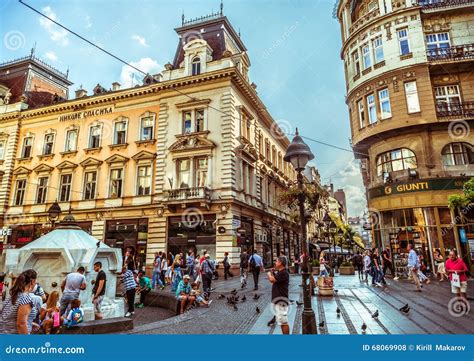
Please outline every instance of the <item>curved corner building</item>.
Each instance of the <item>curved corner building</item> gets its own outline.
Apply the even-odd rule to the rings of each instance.
[[[339,0],[337,15],[341,27],[342,41],[341,57],[344,62],[347,92],[346,100],[349,110],[353,148],[356,158],[360,159],[361,169],[372,219],[374,247],[391,247],[396,265],[396,272],[403,274],[408,243],[412,243],[421,251],[429,266],[433,265],[432,252],[437,248],[446,253],[455,247],[467,262],[471,263],[474,251],[474,207],[452,212],[448,207],[448,197],[453,194],[461,194],[463,185],[474,173],[474,0]]]

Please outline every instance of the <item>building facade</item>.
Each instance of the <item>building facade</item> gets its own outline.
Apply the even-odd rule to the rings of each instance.
[[[98,84],[90,95],[83,89],[76,90],[76,99],[64,100],[50,105],[12,111],[0,116],[0,131],[8,140],[10,163],[9,177],[3,177],[2,190],[8,189],[4,196],[4,227],[11,229],[11,235],[3,241],[10,247],[20,247],[49,230],[48,209],[56,200],[64,213],[70,211],[82,227],[100,240],[114,247],[135,249],[140,266],[151,267],[155,251],[201,253],[206,250],[220,262],[228,251],[233,264],[237,266],[241,250],[259,250],[267,267],[282,252],[290,256],[299,253],[298,228],[290,221],[288,210],[279,203],[278,196],[296,177],[292,166],[282,160],[289,143],[258,96],[255,85],[248,78],[250,63],[246,47],[222,12],[199,20],[183,21],[182,26],[176,29],[179,39],[174,61],[167,64],[161,74],[145,76],[143,86],[121,90],[116,82],[110,91]]]
[[[362,176],[366,188],[375,246],[390,246],[394,254],[401,259],[405,257],[408,243],[414,244],[432,265],[432,251],[439,247],[443,253],[455,247],[468,262],[474,239],[474,214],[460,217],[448,208],[448,195],[461,193],[464,182],[474,175],[474,105],[474,83],[471,74],[474,69],[474,7],[472,1],[434,0],[407,1],[391,0],[341,0],[338,5],[337,16],[340,22],[343,43],[341,52],[346,78],[347,91],[346,100],[349,110],[354,153],[360,160]]]

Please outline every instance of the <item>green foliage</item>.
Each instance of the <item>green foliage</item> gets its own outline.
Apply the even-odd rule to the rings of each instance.
[[[319,260],[315,260],[317,259],[313,260],[312,261],[312,266],[315,267],[319,267],[320,265],[320,264]]]
[[[474,177],[468,181],[464,184],[463,189],[463,195],[454,194],[448,197],[448,204],[449,208],[454,209],[461,208],[465,207],[474,202]]]
[[[305,197],[305,209],[310,213],[314,213],[317,209],[324,198],[328,197],[327,191],[317,184],[313,183],[306,183],[303,188],[303,193]],[[280,193],[278,200],[280,203],[288,206],[294,215],[295,221],[298,219],[298,198],[302,192],[299,189],[297,184],[293,184],[285,191]]]
[[[349,262],[345,261],[341,263],[341,267],[350,267],[353,265]]]

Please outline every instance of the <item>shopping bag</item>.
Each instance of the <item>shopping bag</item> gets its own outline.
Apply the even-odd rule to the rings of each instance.
[[[454,272],[452,275],[451,281],[451,285],[455,287],[461,287],[460,283],[460,279],[458,274],[456,273],[458,272]]]

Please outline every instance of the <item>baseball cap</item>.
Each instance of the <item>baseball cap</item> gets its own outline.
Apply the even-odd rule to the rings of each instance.
[[[184,275],[183,279],[190,279],[190,276],[188,275]]]

